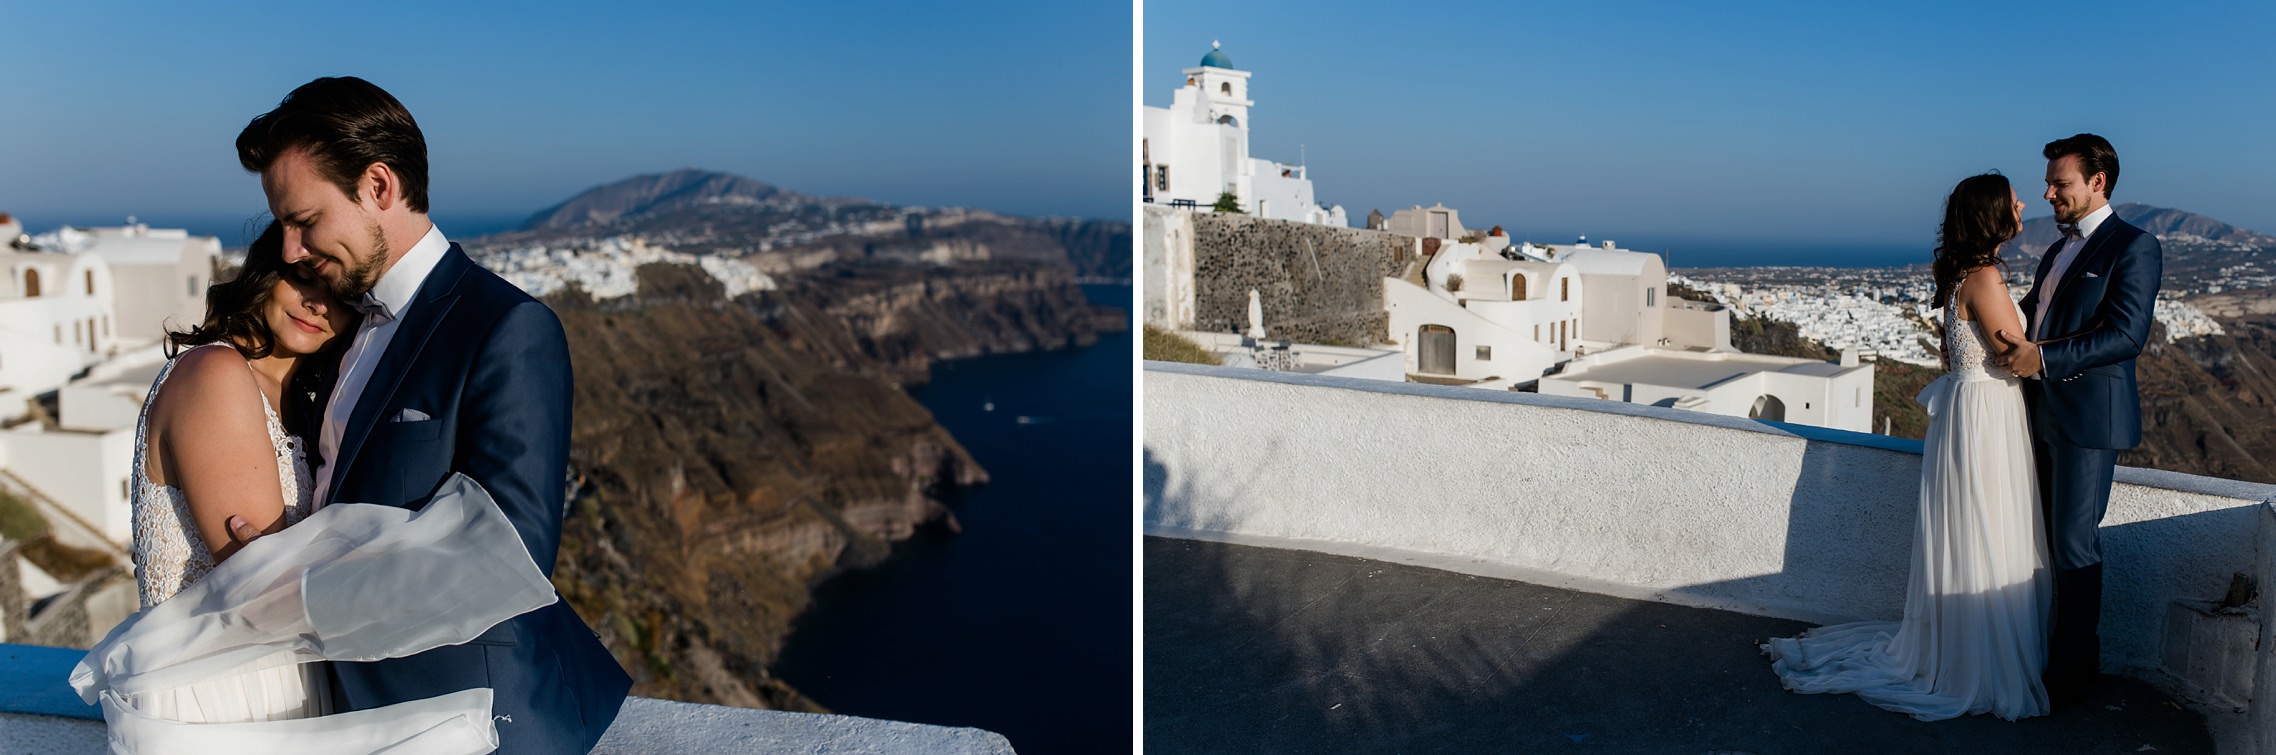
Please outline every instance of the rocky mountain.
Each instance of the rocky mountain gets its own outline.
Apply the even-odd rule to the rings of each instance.
[[[685,169],[597,186],[539,214],[523,230],[472,240],[478,259],[578,265],[554,251],[665,248],[702,264],[632,264],[633,292],[596,299],[572,284],[547,296],[568,333],[577,389],[571,460],[579,481],[554,582],[635,678],[638,696],[744,706],[817,711],[817,706],[768,672],[814,584],[839,571],[877,565],[898,542],[926,528],[957,531],[955,516],[937,498],[947,488],[984,483],[988,475],[906,390],[942,359],[1087,345],[1122,319],[1090,306],[1076,284],[1078,275],[1129,276],[1131,235],[1127,222],[1010,218],[973,210],[900,208],[862,200],[813,198],[739,176]],[[729,297],[716,272],[720,257],[763,271],[769,284]]]
[[[2229,225],[2208,217],[2182,210],[2156,207],[2138,203],[2122,203],[2112,207],[2115,216],[2150,233],[2161,236],[2185,235],[2212,242],[2261,247],[2276,247],[2276,238],[2250,230]],[[2052,245],[2060,235],[2052,215],[2026,219],[2017,241],[2033,255]]]
[[[765,183],[738,176],[690,169],[682,169],[667,173],[636,176],[613,183],[590,188],[559,204],[541,211],[524,224],[521,230],[552,230],[611,223],[622,218],[665,212],[687,207],[717,204],[758,205],[772,200],[784,205],[809,199]]]
[[[899,207],[861,199],[812,197],[732,174],[685,169],[663,174],[638,176],[590,189],[535,215],[522,229],[474,240],[477,245],[496,247],[573,245],[606,237],[633,236],[657,246],[695,254],[725,255],[747,261],[770,274],[791,273],[854,260],[942,264],[978,260],[1030,260],[1069,266],[1084,277],[1128,279],[1133,268],[1131,226],[1127,221],[1012,217],[971,209]]]
[[[926,270],[881,265],[837,267],[774,290],[731,298],[698,266],[657,264],[640,267],[637,294],[596,302],[573,288],[548,298],[569,333],[577,394],[571,460],[580,485],[566,529],[555,584],[637,679],[633,694],[679,700],[798,710],[819,708],[768,673],[813,584],[840,570],[877,564],[897,542],[927,527],[957,530],[953,514],[936,500],[944,488],[986,482],[987,474],[904,388],[940,358],[1079,345],[1094,340],[1089,309],[1065,267],[995,263]]]

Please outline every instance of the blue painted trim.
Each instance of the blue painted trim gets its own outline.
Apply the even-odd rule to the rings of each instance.
[[[68,684],[70,673],[86,654],[85,650],[14,644],[0,644],[0,712],[44,715],[101,721],[102,717],[99,707],[83,703]]]

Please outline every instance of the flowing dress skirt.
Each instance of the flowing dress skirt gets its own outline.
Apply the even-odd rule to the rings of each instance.
[[[458,473],[419,511],[367,504],[335,504],[278,533],[259,539],[171,598],[125,620],[91,650],[71,674],[70,683],[85,701],[102,705],[113,753],[260,755],[413,753],[447,755],[487,753],[499,745],[491,711],[494,690],[475,688],[373,709],[270,720],[202,708],[205,698],[274,709],[261,675],[311,673],[315,661],[364,661],[400,657],[471,640],[507,619],[552,603],[559,598],[494,500],[467,476]]]
[[[2025,406],[2017,379],[1947,374],[1921,393],[1931,417],[1924,446],[1920,494],[1906,604],[1901,622],[1871,621],[1820,627],[1795,638],[1772,639],[1763,647],[1787,689],[1800,693],[1853,693],[1879,707],[1931,721],[1987,712],[2008,720],[2047,713],[2049,703],[2040,676],[2045,664],[2051,585]]]

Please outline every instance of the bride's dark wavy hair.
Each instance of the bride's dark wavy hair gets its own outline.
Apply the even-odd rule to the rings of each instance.
[[[1935,307],[1943,308],[1961,280],[1972,271],[1985,266],[1998,265],[2005,269],[2005,261],[1997,254],[2003,245],[2021,232],[2015,218],[2012,188],[2007,178],[1995,171],[1963,179],[1947,198],[1932,267],[1935,284]]]
[[[288,267],[282,258],[282,226],[273,219],[248,248],[244,264],[233,278],[212,283],[205,292],[206,314],[203,322],[184,331],[168,331],[166,354],[170,358],[188,348],[216,342],[227,342],[248,360],[270,356],[277,340],[264,319],[263,310],[271,298],[276,284]]]

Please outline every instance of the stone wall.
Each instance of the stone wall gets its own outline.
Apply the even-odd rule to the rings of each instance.
[[[1388,317],[1383,303],[1382,278],[1397,276],[1418,253],[1415,239],[1384,232],[1266,219],[1231,213],[1190,212],[1193,234],[1193,330],[1213,332],[1243,332],[1248,328],[1249,290],[1259,291],[1267,338],[1312,343],[1364,346],[1388,342]]]

